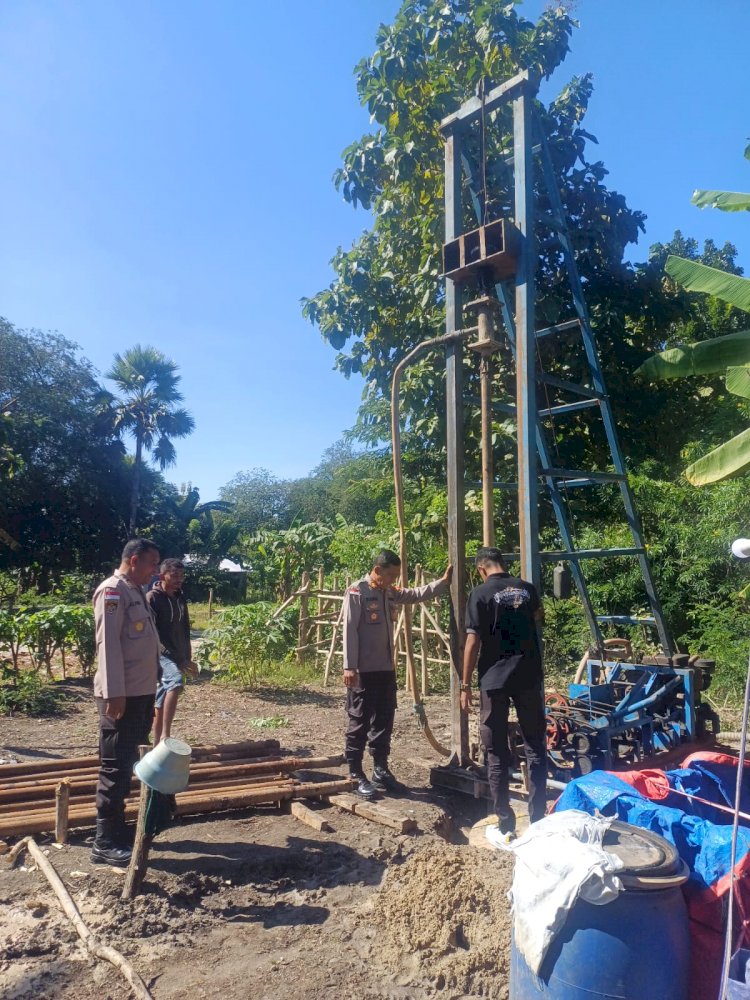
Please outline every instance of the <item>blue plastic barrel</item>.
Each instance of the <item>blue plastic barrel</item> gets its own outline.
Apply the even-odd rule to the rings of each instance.
[[[688,916],[681,888],[687,877],[685,869],[672,845],[656,834],[616,821],[604,841],[605,850],[620,855],[625,865],[622,876],[625,889],[611,902],[600,906],[578,900],[546,955],[538,976],[531,971],[513,942],[511,955],[510,1000],[640,1000],[686,1000],[688,992],[689,948]]]

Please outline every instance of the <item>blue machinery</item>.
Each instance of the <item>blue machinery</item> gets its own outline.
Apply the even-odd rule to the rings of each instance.
[[[658,598],[597,349],[569,231],[552,149],[536,103],[537,80],[526,70],[494,89],[481,91],[440,124],[445,143],[446,414],[449,554],[455,569],[451,592],[451,756],[449,766],[432,769],[432,783],[462,788],[461,772],[473,772],[466,715],[461,711],[459,689],[464,630],[465,532],[465,488],[464,453],[465,392],[465,342],[479,359],[484,544],[494,544],[494,490],[518,490],[519,550],[505,554],[509,562],[520,563],[522,576],[540,587],[543,562],[561,564],[576,585],[593,640],[585,683],[571,685],[568,697],[553,696],[548,703],[548,744],[554,773],[566,778],[593,768],[634,762],[716,730],[716,720],[699,697],[710,681],[711,663],[676,653]],[[632,543],[622,548],[578,549],[568,510],[569,492],[615,484]],[[638,564],[650,613],[641,617],[596,614],[586,583],[585,561],[603,558],[633,558]],[[583,409],[598,417],[609,449],[609,468],[594,470],[564,468],[557,451],[555,422]],[[561,268],[567,279],[571,302],[552,325],[538,330],[535,320],[536,231],[539,226],[556,238]],[[632,664],[607,655],[602,625],[637,625],[652,629],[663,653],[652,661]],[[491,420],[496,411],[516,420],[518,482],[494,482]],[[574,377],[565,369],[549,373],[542,368],[542,348],[557,338],[578,336],[582,355]],[[493,355],[507,344],[516,366],[516,390],[513,402],[494,398]],[[512,108],[512,153],[498,157],[488,170],[485,129]],[[540,487],[546,489],[556,520],[561,548],[542,552],[539,543],[538,501]],[[488,219],[488,179],[502,186],[501,171],[509,178],[495,204],[508,204],[512,218]],[[463,315],[476,314],[476,326],[466,326]],[[476,228],[466,229],[467,214],[475,216]]]

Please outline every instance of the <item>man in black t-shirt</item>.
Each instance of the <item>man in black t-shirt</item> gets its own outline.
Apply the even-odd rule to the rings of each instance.
[[[506,572],[499,549],[481,548],[474,561],[483,582],[471,592],[468,602],[466,617],[467,636],[464,655],[461,705],[466,712],[472,709],[471,679],[477,663],[480,695],[480,737],[486,752],[488,780],[495,810],[498,816],[498,829],[490,828],[486,834],[493,843],[509,842],[515,831],[515,816],[509,801],[509,767],[508,718],[510,703],[514,705],[523,739],[528,766],[529,816],[532,823],[544,816],[546,807],[546,726],[543,687],[543,671],[538,630],[544,616],[538,593],[533,585]]]

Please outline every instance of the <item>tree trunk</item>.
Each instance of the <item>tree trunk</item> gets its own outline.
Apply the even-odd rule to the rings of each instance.
[[[137,514],[140,497],[140,489],[142,458],[142,438],[139,432],[136,436],[136,450],[133,469],[133,477],[131,493],[128,538],[133,538],[136,534]]]

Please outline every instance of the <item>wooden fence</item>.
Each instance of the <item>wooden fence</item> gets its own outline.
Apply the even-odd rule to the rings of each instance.
[[[343,579],[335,574],[327,580],[322,568],[312,575],[305,572],[298,590],[277,610],[276,615],[294,602],[299,601],[299,626],[297,646],[295,652],[300,663],[322,659],[324,664],[324,684],[328,683],[332,667],[343,668],[343,615],[345,591],[352,584],[349,576]],[[449,668],[449,637],[440,622],[437,605],[433,601],[412,606],[412,637],[422,696],[429,693],[431,668]],[[402,608],[398,620],[394,625],[394,639],[398,666],[406,665],[405,630],[405,614]],[[421,586],[429,581],[421,566],[417,565],[411,586]],[[406,677],[406,690],[409,691],[408,671]]]

